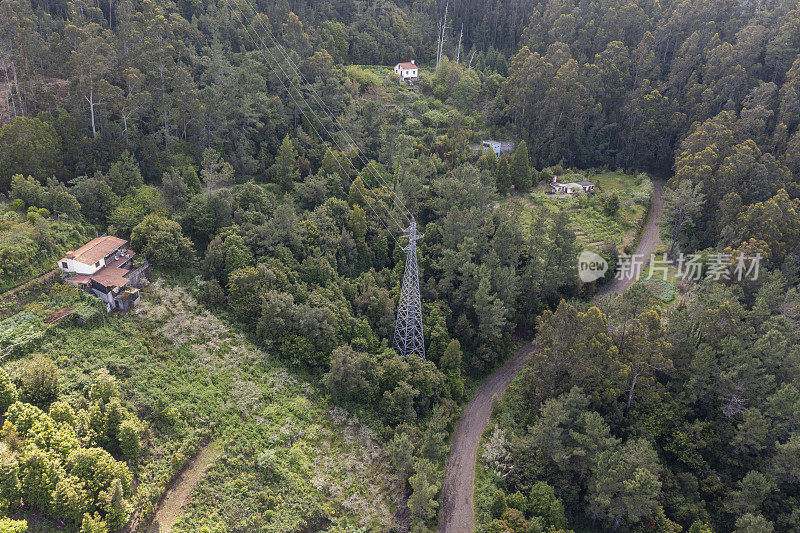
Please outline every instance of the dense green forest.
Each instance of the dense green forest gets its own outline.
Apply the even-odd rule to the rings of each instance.
[[[537,336],[537,354],[497,410],[477,509],[481,531],[782,531],[800,528],[797,288],[800,279],[800,8],[796,2],[684,1],[357,1],[138,0],[80,1],[0,0],[0,191],[7,196],[0,225],[0,286],[5,289],[46,270],[63,252],[104,231],[123,237],[194,304],[186,314],[210,312],[315,387],[312,399],[345,408],[374,430],[409,495],[402,529],[435,529],[448,436],[471,387],[511,353],[516,339]],[[162,367],[148,375],[147,353],[171,369],[195,364],[190,348],[147,336],[134,350],[142,368],[134,372],[106,345],[101,358],[78,339],[111,336],[115,327],[141,337],[166,315],[58,328],[44,325],[52,310],[44,297],[3,310],[3,348],[14,346],[0,373],[1,447],[0,530],[23,531],[25,518],[70,531],[116,531],[132,517],[150,514],[179,463],[167,464],[170,449],[193,450],[205,436],[191,421],[191,404],[136,383],[135,378],[167,382]],[[679,297],[668,306],[638,285],[620,300],[587,302],[605,280],[584,285],[577,276],[576,212],[531,202],[523,215],[508,206],[557,176],[592,170],[640,174],[629,182],[649,192],[644,173],[668,180],[663,233],[672,254],[700,252],[705,272],[717,252],[729,259],[761,253],[761,276],[743,283],[725,280],[678,284]],[[297,474],[312,471],[309,451],[275,452],[250,407],[233,416],[217,394],[237,392],[228,379],[250,382],[270,374],[262,367],[239,374],[223,364],[226,377],[207,391],[214,434],[229,439],[227,473],[254,477],[256,496],[213,476],[187,516],[182,530],[267,531],[365,526],[355,518],[331,523],[334,506]],[[419,246],[427,357],[397,355],[391,344],[409,214],[415,216],[426,233]],[[635,227],[650,201],[646,195],[606,191],[575,204]],[[302,392],[269,392],[279,414],[306,429]],[[517,141],[509,155],[474,154],[468,146],[490,136]],[[418,84],[399,85],[390,68],[412,58],[423,68]],[[633,243],[614,237],[599,251],[613,264]],[[54,336],[30,343],[18,325]],[[168,298],[154,289],[148,313]],[[247,513],[251,520],[236,530],[237,513]],[[281,507],[290,493],[304,496]]]

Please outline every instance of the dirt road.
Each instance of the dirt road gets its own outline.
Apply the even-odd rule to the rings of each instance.
[[[469,402],[456,426],[453,436],[450,455],[446,465],[446,470],[438,532],[443,533],[466,533],[474,531],[474,518],[473,499],[475,462],[480,438],[489,419],[493,396],[502,397],[511,382],[534,351],[534,343],[529,343],[516,352],[502,367],[486,379],[480,386],[473,399]],[[635,253],[648,257],[660,246],[659,225],[664,203],[661,183],[654,182],[653,200],[650,216]],[[605,288],[602,294],[620,294],[632,284],[633,280],[615,280]]]
[[[493,397],[502,395],[533,352],[533,344],[529,343],[515,353],[505,364],[482,383],[473,399],[469,402],[457,424],[453,435],[451,452],[446,465],[446,475],[443,491],[443,505],[440,513],[439,532],[463,533],[473,531],[474,527],[473,502],[473,493],[475,462],[479,440],[489,418]]]
[[[662,184],[654,180],[653,185],[653,198],[649,217],[645,229],[642,233],[640,240],[637,246],[635,254],[641,257],[646,261],[649,261],[650,257],[658,248],[661,244],[659,222],[661,218],[664,204],[663,191]],[[602,290],[600,294],[620,294],[626,290],[635,281],[632,276],[621,279],[615,279]]]

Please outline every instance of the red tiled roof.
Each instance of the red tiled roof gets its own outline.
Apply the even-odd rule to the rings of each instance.
[[[81,284],[86,284],[91,280],[90,276],[85,275],[81,275],[73,279],[73,282]]]
[[[91,266],[127,243],[127,241],[113,236],[105,236],[93,239],[86,244],[74,251],[67,252],[66,257]]]
[[[113,267],[104,267],[90,277],[92,280],[97,282],[106,287],[125,287],[130,281],[128,278],[124,277],[129,271],[128,269]]]
[[[398,66],[402,69],[406,70],[417,69],[418,67],[416,64],[408,62],[403,62],[396,65]]]

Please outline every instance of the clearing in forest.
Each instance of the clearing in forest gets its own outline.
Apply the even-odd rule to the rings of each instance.
[[[613,244],[620,251],[632,246],[645,221],[649,207],[653,189],[651,180],[643,175],[632,176],[619,171],[594,174],[571,172],[558,177],[560,182],[567,182],[587,180],[595,184],[596,188],[594,194],[556,195],[546,194],[550,189],[549,184],[541,183],[531,193],[508,197],[505,201],[506,205],[519,213],[523,225],[527,228],[533,217],[543,213],[547,218],[560,211],[565,211],[569,217],[571,227],[582,246],[599,249]],[[616,202],[611,198],[616,196]]]

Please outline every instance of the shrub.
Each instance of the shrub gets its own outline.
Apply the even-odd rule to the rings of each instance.
[[[75,426],[75,413],[72,407],[68,403],[61,401],[56,401],[51,404],[49,412],[50,416],[56,424],[66,424],[70,426]]]
[[[89,391],[89,399],[93,401],[99,401],[105,404],[113,397],[119,396],[115,377],[110,374],[107,369],[103,368],[97,371],[94,376],[94,380]]]
[[[50,359],[37,355],[23,366],[19,391],[22,398],[26,401],[41,408],[46,408],[57,399],[60,391],[59,378],[59,372],[55,363]]]
[[[501,518],[507,507],[506,497],[504,492],[498,489],[493,495],[489,510],[492,517],[495,518]]]
[[[0,369],[0,415],[4,414],[10,405],[17,401],[18,395],[17,389],[8,374],[4,370]]]
[[[15,520],[8,518],[0,518],[0,533],[26,533],[28,529],[27,521],[23,520]]]
[[[199,291],[199,301],[207,307],[212,308],[222,306],[226,301],[226,296],[224,291],[219,283],[216,279],[212,279],[201,284]]]
[[[120,425],[118,438],[120,451],[125,459],[130,460],[137,458],[141,450],[141,446],[140,439],[142,431],[141,425],[133,418],[126,418]]]
[[[275,450],[267,449],[258,454],[256,461],[257,468],[268,478],[280,473],[280,460]]]
[[[9,206],[11,210],[19,212],[21,212],[25,210],[26,206],[25,202],[21,199],[17,198],[12,201]]]
[[[2,450],[0,453],[0,498],[8,502],[18,502],[21,495],[20,466],[16,454],[7,450]]]
[[[130,513],[130,506],[124,499],[122,485],[119,479],[114,479],[108,491],[100,496],[106,501],[104,506],[106,513],[105,515],[108,527],[112,531],[116,531],[122,528],[128,520]]]
[[[40,216],[39,211],[36,207],[32,206],[28,208],[27,215],[27,219],[30,224],[35,224],[37,220],[41,218],[41,214]]]
[[[527,498],[521,492],[517,491],[507,497],[507,505],[511,508],[521,511],[522,513],[526,513],[528,505]]]
[[[567,521],[563,503],[556,496],[553,487],[544,482],[537,482],[532,486],[528,496],[528,512],[534,516],[543,518],[548,524],[557,528],[567,528]]]
[[[85,483],[74,476],[69,476],[59,480],[56,484],[53,494],[53,512],[58,517],[74,523],[80,523],[84,514],[89,511],[92,505],[90,497],[85,488]]]
[[[84,514],[81,526],[80,533],[108,533],[109,531],[108,527],[105,521],[104,522],[96,512],[93,517],[89,513]]]
[[[15,210],[24,209],[24,205],[40,207],[44,204],[46,190],[39,181],[31,176],[25,177],[19,174],[13,176],[11,180],[11,188],[9,192],[9,198],[14,199],[15,202],[22,202],[23,207]]]

